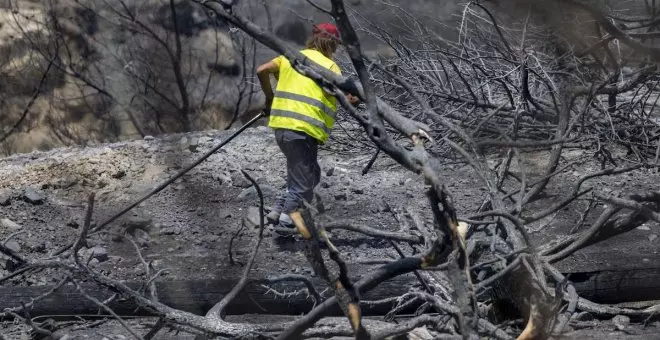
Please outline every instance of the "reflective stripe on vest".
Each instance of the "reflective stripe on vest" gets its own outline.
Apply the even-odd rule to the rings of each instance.
[[[298,101],[314,106],[322,110],[323,112],[334,120],[336,115],[336,113],[333,109],[329,107],[319,100],[301,95],[293,93],[281,91],[275,91],[275,97],[276,97]]]
[[[314,126],[323,129],[328,135],[331,130],[326,126],[324,122],[317,120],[313,118],[300,113],[295,112],[286,110],[276,109],[272,109],[270,113],[272,117],[273,116],[280,117],[291,118],[303,121]]]

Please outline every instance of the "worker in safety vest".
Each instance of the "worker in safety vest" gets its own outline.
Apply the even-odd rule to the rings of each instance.
[[[278,198],[267,217],[269,222],[285,228],[295,228],[288,214],[301,207],[303,200],[312,201],[314,187],[320,182],[321,170],[317,160],[318,145],[326,143],[334,124],[337,107],[336,98],[322,89],[315,81],[297,72],[284,56],[280,56],[256,68],[266,100],[266,112],[270,115],[269,126],[274,129],[276,141],[287,160],[287,191]],[[331,59],[341,41],[336,25],[326,23],[314,25],[312,35],[306,45],[306,49],[299,51],[315,63],[341,75],[340,67]],[[273,92],[270,82],[270,74],[278,80],[275,92]],[[355,97],[348,96],[352,103],[358,102]]]

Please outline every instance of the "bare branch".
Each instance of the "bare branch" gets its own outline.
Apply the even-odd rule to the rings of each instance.
[[[227,306],[238,294],[245,286],[248,282],[248,277],[258,253],[259,246],[261,245],[263,238],[264,225],[263,221],[264,203],[263,194],[259,185],[246,171],[242,170],[243,175],[255,186],[259,197],[260,209],[260,226],[258,238],[252,251],[252,254],[244,270],[244,272],[240,280],[227,295],[224,296],[222,300],[214,305],[207,313],[207,317],[219,319],[223,319],[225,315],[225,310]]]

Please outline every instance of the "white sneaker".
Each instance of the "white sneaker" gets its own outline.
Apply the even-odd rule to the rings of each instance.
[[[295,226],[292,220],[288,214],[282,213],[281,212],[279,219],[279,226],[289,228],[295,228]]]
[[[280,219],[281,214],[280,213],[275,211],[270,211],[266,216],[266,218],[269,224],[274,224],[274,225],[278,223]]]
[[[289,215],[282,213],[280,216],[279,222],[275,229],[275,233],[280,236],[290,238],[295,234],[295,226]]]

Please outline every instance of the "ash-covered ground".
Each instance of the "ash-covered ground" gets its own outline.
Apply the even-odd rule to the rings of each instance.
[[[91,265],[114,278],[125,280],[144,280],[144,268],[131,243],[116,236],[126,232],[136,241],[145,260],[152,261],[156,269],[169,268],[169,273],[161,280],[209,279],[240,275],[249,256],[251,241],[256,237],[258,218],[258,198],[255,190],[241,174],[241,168],[257,179],[269,205],[284,188],[285,162],[268,127],[259,127],[248,130],[199,166],[110,226],[108,232],[94,235],[83,253],[92,257]],[[88,193],[96,193],[93,223],[101,222],[189,164],[230,135],[234,131],[208,131],[85,147],[72,147],[12,156],[0,160],[0,238],[6,241],[5,245],[28,258],[41,258],[61,247],[74,241],[82,226]],[[428,223],[432,223],[422,179],[381,154],[369,174],[360,174],[371,154],[337,153],[324,150],[319,153],[323,177],[318,189],[326,213],[315,217],[319,222],[345,221],[391,231],[418,232],[410,226],[401,225],[394,216],[412,210]],[[637,259],[639,266],[658,264],[660,226],[649,223],[635,230],[579,252],[558,265],[562,271],[597,265],[602,269],[631,264],[629,258]],[[281,239],[269,229],[250,277],[256,278],[286,273],[312,274],[299,239]],[[331,236],[357,278],[374,264],[364,264],[373,260],[391,260],[399,257],[389,243],[346,231],[332,231]],[[447,161],[442,171],[460,218],[474,212],[486,197],[487,193],[469,166]],[[543,198],[534,203],[541,207],[563,197],[581,175],[599,170],[599,164],[585,151],[568,149],[562,163],[579,162],[572,170],[560,175],[548,188]],[[587,204],[586,200],[577,202],[541,221],[528,226],[536,243],[541,244],[571,229]],[[585,183],[607,193],[626,193],[657,188],[660,176],[651,170],[644,169],[616,178],[600,177]],[[611,338],[652,339],[641,327],[619,330],[610,323],[595,323],[598,329]],[[8,281],[4,285],[54,285],[61,277],[46,272]],[[526,154],[525,169],[531,173],[540,173],[547,158],[547,152]],[[229,242],[243,224],[247,224],[233,242],[232,252],[236,265],[231,265],[229,259]],[[11,330],[18,340],[25,329],[4,324],[5,330]],[[3,260],[0,267],[0,276],[8,275],[7,261]],[[92,332],[88,338],[97,339],[109,332]],[[404,251],[411,255],[416,250],[404,245]],[[583,332],[573,338],[585,338]],[[124,332],[115,327],[117,334]]]

